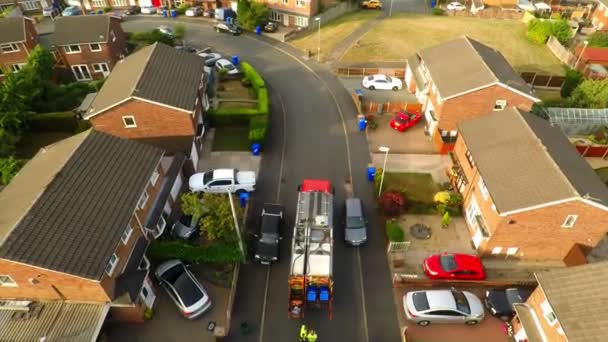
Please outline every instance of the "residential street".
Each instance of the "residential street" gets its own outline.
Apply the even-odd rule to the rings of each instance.
[[[286,45],[246,35],[239,37],[217,34],[207,25],[187,24],[186,40],[196,46],[210,46],[227,55],[238,54],[241,59],[249,61],[265,78],[271,90],[271,120],[270,133],[262,161],[258,187],[254,199],[254,216],[261,203],[278,201],[286,206],[286,229],[281,250],[281,262],[270,269],[253,263],[245,264],[241,271],[232,322],[233,328],[229,341],[290,341],[296,338],[301,322],[315,329],[321,341],[398,341],[398,325],[392,297],[390,278],[386,261],[384,233],[377,223],[372,187],[365,179],[365,170],[370,160],[369,150],[364,135],[357,131],[355,112],[350,96],[337,78],[326,69],[313,64],[304,64],[271,45],[279,45],[281,49],[299,57],[299,53]],[[308,313],[303,321],[288,320],[287,315],[287,279],[289,267],[291,232],[294,216],[297,185],[305,178],[328,178],[336,187],[334,245],[334,319],[330,321],[326,312]],[[343,202],[346,195],[345,182],[352,178],[355,195],[363,199],[369,215],[370,227],[368,244],[358,249],[346,247],[343,241],[342,224]],[[168,21],[157,18],[136,17],[122,23],[127,31],[150,29]],[[246,336],[240,335],[238,325],[246,320],[252,323],[255,332]],[[285,147],[282,161],[283,143]]]

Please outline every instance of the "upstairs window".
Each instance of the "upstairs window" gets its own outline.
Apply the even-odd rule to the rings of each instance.
[[[306,4],[304,0],[296,0],[296,6],[299,7],[305,7]]]
[[[64,51],[68,54],[80,53],[81,51],[80,46],[78,45],[66,45],[68,46],[64,46]]]
[[[470,152],[470,151],[467,150],[465,153],[465,157],[466,157],[469,164],[472,169],[475,165],[475,163]]]
[[[123,233],[121,240],[124,243],[122,244],[127,244],[133,231],[132,227],[128,224]]]
[[[139,201],[138,202],[138,208],[142,209],[144,208],[147,201],[149,197],[146,191],[144,191],[140,197]]]
[[[96,52],[101,51],[101,47],[100,44],[96,43],[93,43],[89,45],[92,52]]]
[[[486,200],[489,198],[489,192],[486,187],[485,183],[481,177],[480,176],[478,183],[478,187],[485,201]]]
[[[156,183],[159,177],[159,172],[156,170],[155,169],[150,179],[150,182],[153,187]]]
[[[564,228],[573,228],[578,217],[577,215],[568,215],[565,220],[562,226]]]
[[[505,109],[507,105],[507,101],[505,100],[498,100],[495,102],[494,111],[498,111],[503,110]]]
[[[119,258],[116,254],[113,254],[110,259],[110,260],[107,265],[105,271],[109,276],[111,276],[115,269],[117,264],[118,264]]]
[[[17,287],[17,283],[8,275],[0,275],[0,287]]]
[[[20,50],[18,45],[14,43],[11,43],[7,44],[1,44],[0,46],[0,50],[4,53],[8,53],[17,52]]]
[[[556,316],[547,300],[546,300],[540,304],[543,315],[543,316],[552,327],[556,324],[557,320]]]
[[[137,127],[136,122],[134,116],[123,116],[122,118],[125,128],[133,128]]]

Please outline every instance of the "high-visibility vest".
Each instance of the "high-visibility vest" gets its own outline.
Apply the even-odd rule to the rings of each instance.
[[[300,331],[300,336],[302,339],[306,338],[307,334],[307,330],[305,325],[302,325]]]
[[[307,335],[308,342],[316,342],[317,340],[317,335],[314,331],[310,331],[312,332],[309,332],[308,337]]]

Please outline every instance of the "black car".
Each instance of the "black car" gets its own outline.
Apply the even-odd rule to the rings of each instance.
[[[140,7],[136,6],[130,6],[124,10],[124,13],[127,15],[132,15],[140,13],[141,10]]]
[[[214,27],[217,33],[222,32],[229,33],[234,35],[238,35],[242,33],[242,29],[238,26],[237,25],[224,22],[218,22]]]
[[[255,252],[254,256],[256,260],[262,264],[269,265],[274,262],[278,262],[279,252],[279,245],[281,238],[281,228],[283,221],[283,209],[282,205],[266,203],[263,208],[261,216],[262,220],[260,228],[260,233],[256,235],[257,240],[255,244]]]
[[[267,32],[274,32],[278,30],[278,24],[274,22],[268,22],[264,27],[264,31]]]
[[[502,320],[507,321],[513,317],[515,313],[513,308],[513,304],[524,303],[530,296],[533,291],[529,289],[513,288],[509,288],[507,289],[495,289],[486,291],[486,297],[484,301],[486,307],[492,315],[501,319]]]
[[[182,215],[178,221],[174,223],[172,227],[171,232],[173,236],[178,238],[187,240],[197,236],[198,230],[198,221],[193,220],[193,217],[188,215]]]

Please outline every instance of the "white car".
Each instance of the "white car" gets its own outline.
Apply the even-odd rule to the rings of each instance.
[[[228,75],[236,75],[240,73],[240,71],[236,68],[234,64],[228,60],[224,58],[223,58],[216,61],[215,66],[218,71],[225,70]]]
[[[426,326],[432,323],[476,325],[484,319],[485,313],[484,307],[480,299],[472,293],[465,291],[460,291],[453,288],[450,289],[414,291],[406,293],[403,298],[403,306],[407,320],[414,322],[421,326]]]
[[[189,17],[197,17],[202,15],[203,13],[203,11],[201,7],[195,6],[196,7],[192,7],[186,10],[185,15]]]
[[[456,11],[462,11],[466,10],[466,6],[463,4],[459,2],[452,2],[447,5],[447,9],[449,10]]]
[[[234,193],[251,192],[255,190],[256,180],[255,172],[251,171],[239,171],[235,169],[216,169],[205,172],[195,174],[190,177],[189,182],[189,187],[192,192],[219,193],[223,193],[230,192]]]
[[[58,13],[58,10],[52,7],[46,7],[42,9],[43,13],[43,16],[48,17],[55,15]]]
[[[219,53],[207,52],[201,52],[197,54],[198,56],[203,58],[205,66],[214,66],[218,60],[222,59],[222,57]]]
[[[162,33],[170,37],[173,37],[173,31],[171,27],[164,25],[162,25],[158,27],[158,30]]]
[[[158,11],[157,10],[156,8],[151,6],[146,6],[148,7],[142,7],[141,9],[141,13],[144,14],[154,14]]]
[[[382,74],[373,75],[364,77],[362,83],[363,87],[372,90],[377,90],[375,89],[384,90],[392,90],[396,91],[402,89],[402,82],[400,79],[392,77]]]

